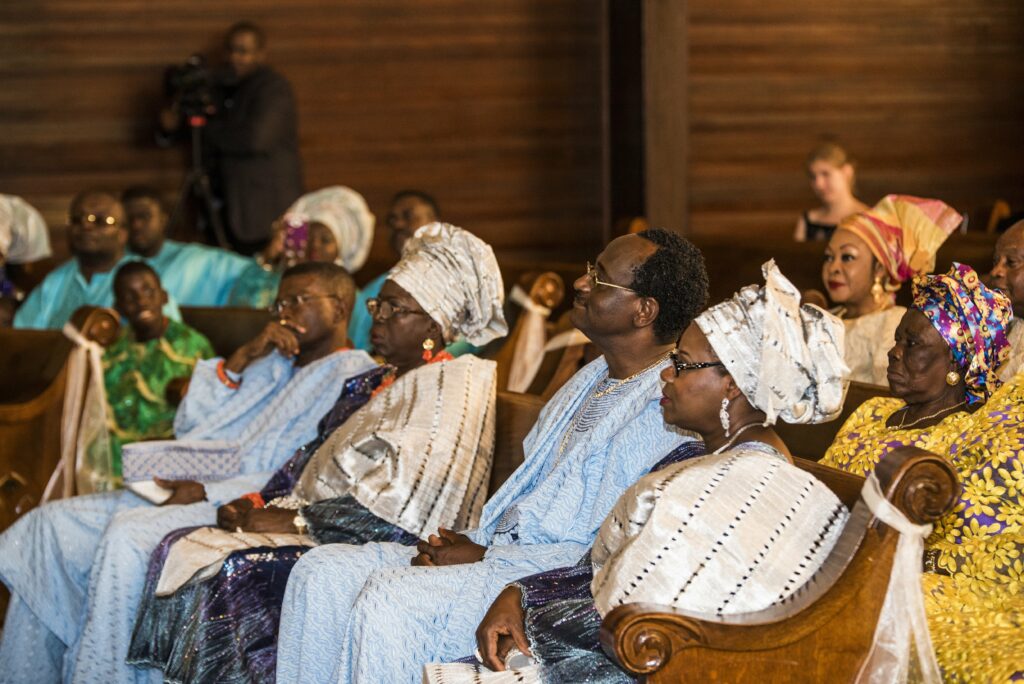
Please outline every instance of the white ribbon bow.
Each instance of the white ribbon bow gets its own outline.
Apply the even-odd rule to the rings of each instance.
[[[892,567],[888,588],[869,653],[857,677],[858,684],[884,684],[907,681],[910,653],[909,636],[913,636],[918,663],[920,680],[926,684],[940,684],[941,677],[929,633],[920,581],[924,543],[932,528],[931,524],[919,525],[913,523],[884,497],[876,477],[873,472],[867,479],[862,491],[862,497],[874,516],[900,534]]]
[[[545,324],[551,312],[549,308],[537,303],[518,285],[514,285],[509,296],[512,301],[520,305],[524,309],[522,326],[514,347],[506,389],[516,392],[527,392],[539,369],[544,357],[544,346],[547,340]]]
[[[107,401],[102,363],[103,347],[97,343],[88,339],[72,323],[65,323],[62,333],[77,345],[69,357],[61,431],[61,464],[50,480],[44,493],[43,501],[60,497],[55,490],[63,472],[63,498],[75,493],[82,494],[106,490],[106,479],[110,477],[109,445],[105,444],[105,449],[98,449],[95,458],[105,462],[97,464],[86,459],[87,442],[94,438],[106,440],[107,412]]]

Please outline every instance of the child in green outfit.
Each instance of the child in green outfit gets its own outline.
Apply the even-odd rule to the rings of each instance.
[[[161,311],[168,298],[155,271],[142,261],[125,263],[114,276],[115,307],[128,325],[122,327],[119,337],[103,356],[104,380],[109,408],[108,425],[111,438],[113,476],[119,484],[121,475],[121,445],[136,441],[173,438],[173,424],[177,404],[168,399],[168,390],[180,394],[180,386],[191,376],[196,361],[215,356],[210,342],[200,333],[182,323],[168,319]]]

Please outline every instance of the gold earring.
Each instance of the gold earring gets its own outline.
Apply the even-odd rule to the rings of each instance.
[[[961,378],[959,374],[954,371],[950,371],[945,378],[946,383],[950,386],[956,386],[960,382]]]
[[[429,363],[433,357],[433,351],[435,344],[432,338],[426,338],[422,344],[423,352],[422,357],[424,361]]]
[[[870,292],[877,306],[880,306],[884,303],[885,291],[881,281],[881,276],[876,276]]]

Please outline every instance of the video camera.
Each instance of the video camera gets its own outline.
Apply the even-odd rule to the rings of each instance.
[[[168,67],[165,73],[164,80],[165,94],[177,101],[187,121],[191,122],[198,118],[204,121],[219,112],[222,96],[219,80],[207,65],[203,56],[195,53],[182,64]]]

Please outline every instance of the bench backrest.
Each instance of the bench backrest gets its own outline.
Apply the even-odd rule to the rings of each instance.
[[[874,518],[860,497],[862,479],[808,460],[796,459],[796,465],[814,474],[852,508],[851,515],[824,564],[806,584],[786,600],[761,611],[709,619],[672,608],[650,604],[625,604],[614,609],[604,617],[600,637],[604,650],[626,670],[648,682],[707,681],[854,681],[869,651],[886,592],[899,534]],[[932,523],[951,509],[961,490],[954,469],[944,458],[910,446],[890,452],[875,471],[886,498],[915,524]]]
[[[545,402],[538,396],[504,391],[499,391],[497,395],[496,408],[496,432],[492,471],[489,487],[489,495],[493,495],[511,474],[524,461],[523,441],[536,421]]]
[[[779,421],[775,426],[775,430],[794,456],[812,460],[820,459],[831,445],[840,429],[852,413],[867,400],[879,396],[892,396],[889,388],[859,383],[850,383],[841,414],[835,419],[825,423],[795,425]]]
[[[244,344],[255,337],[266,325],[271,318],[266,310],[241,307],[181,307],[182,321],[208,338],[218,356],[226,358]]]

